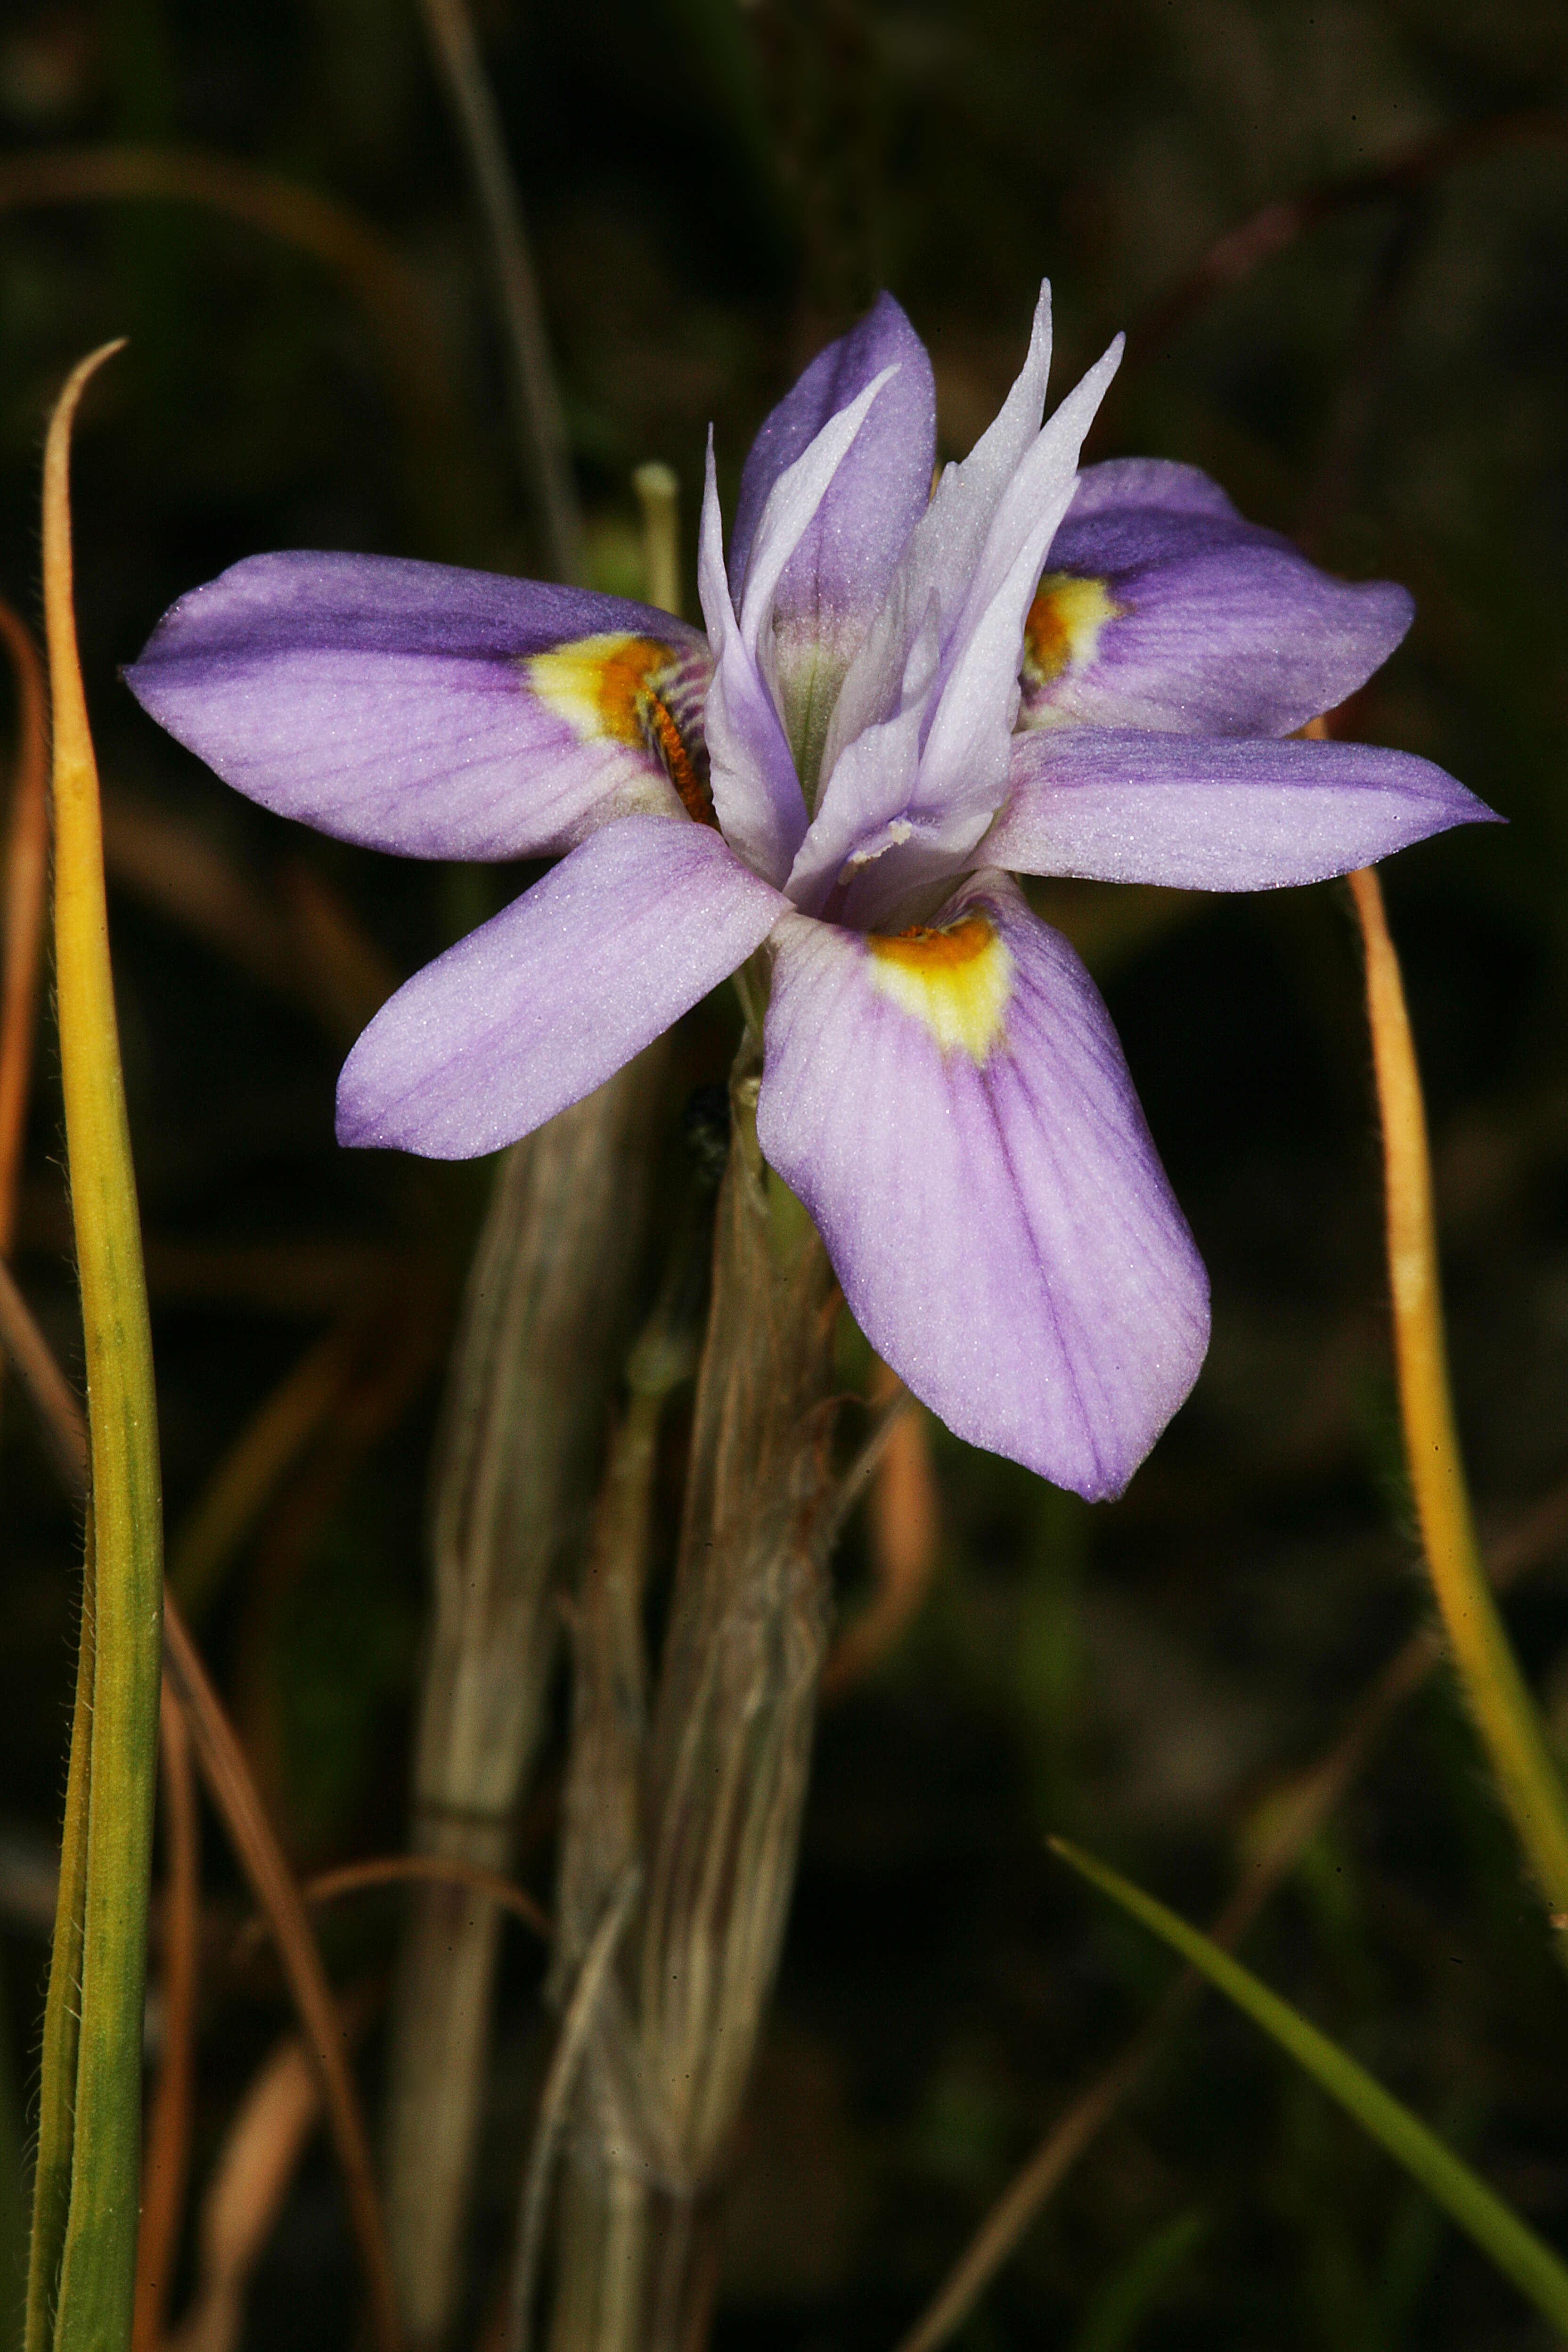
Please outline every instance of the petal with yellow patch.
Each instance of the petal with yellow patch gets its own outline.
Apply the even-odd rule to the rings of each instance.
[[[584,591],[385,557],[289,552],[251,558],[179,601],[126,676],[145,709],[235,787],[267,807],[342,838],[407,856],[501,859],[564,852],[617,816],[705,814],[700,715],[712,663],[698,633],[651,608]]]
[[[898,934],[868,935],[868,975],[874,988],[926,1027],[943,1053],[963,1052],[983,1067],[1003,1034],[1012,987],[1013,958],[991,915],[977,908],[946,925],[912,927]]]
[[[1081,469],[1028,617],[1021,673],[1025,728],[1084,724],[1192,734],[1283,736],[1352,692],[1392,651],[1410,622],[1411,604],[1404,591],[1387,583],[1346,583],[1317,569],[1281,535],[1245,520],[1219,488],[1194,468],[1154,460],[1115,460]]]
[[[647,635],[613,633],[579,640],[531,656],[523,665],[529,688],[542,704],[568,722],[582,743],[613,741],[659,763],[689,814],[700,823],[716,824],[700,724],[709,666],[704,657]]]
[[[1207,1281],[1150,1138],[1105,1007],[1069,945],[1036,918],[1007,877],[989,869],[970,878],[921,932],[881,941],[793,912],[778,923],[757,1129],[764,1155],[816,1220],[852,1312],[878,1351],[955,1433],[1094,1499],[1120,1492],[1191,1386],[1207,1345]]]
[[[1112,598],[1107,580],[1057,572],[1043,576],[1026,621],[1023,678],[1026,693],[1052,684],[1066,673],[1085,670],[1096,658],[1102,631],[1124,609]]]

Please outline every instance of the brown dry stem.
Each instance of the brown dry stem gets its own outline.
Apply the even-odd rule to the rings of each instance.
[[[698,1386],[684,1520],[651,1727],[643,1737],[640,1586],[646,1528],[635,1516],[600,1549],[579,1623],[578,1697],[568,1790],[559,1911],[562,1968],[571,1968],[627,1867],[637,1867],[646,1893],[595,2020],[575,2108],[563,2196],[551,2352],[668,2352],[702,2341],[713,2280],[710,2221],[773,1980],[795,1868],[816,1691],[830,1620],[826,1555],[837,1518],[831,1464],[833,1278],[819,1240],[802,1210],[763,1170],[754,1142],[754,1076],[734,1085],[734,1142],[720,1197],[708,1338]]]
[[[418,1728],[412,1843],[418,1853],[503,1874],[509,1866],[516,1807],[536,1749],[559,1633],[559,1598],[587,1521],[644,1228],[651,1130],[665,1059],[658,1046],[506,1155],[468,1282],[435,1468],[435,1612]],[[464,2221],[488,2080],[489,2008],[501,1916],[493,1899],[451,1881],[421,1886],[411,1907],[394,2006],[388,2121],[388,2198],[402,2308],[416,2345],[441,2340],[459,2292]]]

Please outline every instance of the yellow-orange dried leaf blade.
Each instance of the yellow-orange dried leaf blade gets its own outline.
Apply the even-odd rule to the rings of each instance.
[[[1377,874],[1366,868],[1349,877],[1365,947],[1367,999],[1384,1138],[1388,1263],[1406,1459],[1428,1569],[1458,1675],[1527,1860],[1553,1913],[1568,1912],[1568,1797],[1503,1626],[1479,1555],[1451,1401],[1443,1319],[1430,1163],[1423,1097],[1397,958],[1388,931]]]

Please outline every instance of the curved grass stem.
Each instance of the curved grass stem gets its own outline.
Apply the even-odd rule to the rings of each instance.
[[[1498,1783],[1533,1874],[1555,1914],[1568,1913],[1568,1798],[1508,1637],[1480,1559],[1453,1412],[1444,1332],[1429,1154],[1422,1092],[1397,958],[1389,934],[1377,875],[1368,868],[1349,877],[1365,947],[1367,998],[1384,1139],[1388,1255],[1400,1397],[1408,1470],[1430,1576],[1455,1664]]]

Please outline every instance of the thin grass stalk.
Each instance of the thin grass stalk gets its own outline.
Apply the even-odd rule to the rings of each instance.
[[[660,1420],[668,1395],[694,1368],[712,1234],[711,1198],[696,1197],[684,1232],[672,1247],[663,1293],[627,1368],[631,1396],[615,1435],[573,1618],[574,1732],[563,1798],[557,1937],[549,1992],[562,2012],[561,2030],[536,2123],[522,2196],[505,2341],[521,2351],[530,2343],[536,2281],[558,2145],[568,2127],[580,2074],[589,2074],[582,2098],[603,2114],[603,2092],[586,2067],[602,1997],[624,2032],[624,2000],[605,1981],[640,1888],[640,1773],[648,1708],[644,1615]],[[579,2331],[606,2327],[618,2342],[637,2315],[643,2228],[641,2198],[615,2185],[609,2219],[616,2252],[592,2273],[563,2270],[560,2296],[608,2292],[612,2306],[600,2320],[579,2318]]]
[[[764,1171],[754,1139],[755,1071],[745,1071],[732,1088],[734,1141],[719,1201],[711,1308],[696,1403],[686,1507],[651,1728],[644,1740],[635,1706],[613,1703],[636,1671],[602,1672],[597,1802],[569,1810],[565,1837],[581,1889],[607,1890],[634,1831],[647,1894],[590,2044],[562,2200],[551,2352],[693,2352],[705,2338],[714,2278],[713,2210],[776,1968],[795,1863],[816,1695],[830,1621],[826,1557],[836,1514],[829,1452],[835,1291],[825,1253],[804,1212]],[[635,1572],[605,1614],[612,1649],[641,1618]],[[563,1864],[561,1935],[592,1907]]]
[[[172,1596],[165,1597],[164,1638],[169,1673],[186,1718],[197,1762],[254,1895],[265,1913],[322,2088],[323,2102],[344,2179],[350,2218],[365,2276],[372,2338],[379,2352],[401,2352],[402,2337],[383,2221],[363,2118],[345,2053],[343,2028],[300,1897],[236,1736]]]
[[[458,1885],[492,1899],[500,1908],[529,1927],[536,1937],[548,1942],[552,1927],[543,1907],[510,1879],[455,1858],[431,1855],[394,1854],[376,1857],[317,1874],[300,1887],[303,1901],[312,1907],[363,1890],[395,1884],[435,1882]],[[243,1945],[251,1931],[237,1940]],[[253,1929],[264,1923],[253,1922]]]
[[[87,1492],[87,1428],[79,1402],[4,1260],[0,1258],[0,1346],[32,1409],[38,1433],[65,1492],[79,1505],[85,1503]]]
[[[491,250],[507,347],[508,373],[524,469],[537,502],[550,572],[562,581],[575,581],[581,574],[581,525],[565,425],[518,191],[507,153],[500,116],[465,0],[422,0],[423,13],[468,155]]]
[[[48,427],[44,470],[44,579],[52,706],[56,978],[68,1154],[87,1364],[93,1532],[93,1646],[79,2024],[70,2142],[70,2187],[52,2330],[56,2352],[120,2352],[131,2333],[141,2147],[141,2060],[159,1692],[162,1514],[150,1326],[109,952],[98,779],[78,658],[72,594],[68,478],[71,425],[85,383],[118,344],[110,344],[82,362],[67,383]]]
[[[247,2284],[276,2224],[301,2158],[321,2116],[320,2076],[300,2038],[290,2033],[277,2043],[257,2071],[229,2122],[208,2179],[197,2225],[197,2273],[189,2304],[164,2352],[233,2352],[242,2337]]]
[[[341,1417],[358,1359],[365,1353],[368,1318],[363,1307],[355,1306],[314,1343],[267,1396],[210,1476],[173,1538],[168,1563],[169,1584],[188,1621],[199,1626],[220,1591],[223,1580],[279,1487],[336,1415]]]
[[[1405,1453],[1429,1573],[1459,1679],[1531,1870],[1554,1914],[1568,1914],[1568,1799],[1540,1717],[1519,1667],[1481,1563],[1456,1426],[1448,1376],[1425,1107],[1397,958],[1387,927],[1377,876],[1368,868],[1349,877],[1365,948],[1367,997],[1384,1140],[1389,1270]]]
[[[658,461],[647,461],[634,469],[633,485],[641,509],[647,575],[646,602],[677,615],[682,607],[679,514],[679,479],[672,467]]]
[[[207,1787],[260,1905],[309,2038],[307,2046],[348,2186],[350,2212],[371,2290],[372,2334],[381,2352],[396,2352],[400,2339],[368,2149],[343,2051],[354,2023],[336,2010],[303,1908],[236,1738],[172,1598],[163,1618],[169,1665]],[[85,1833],[90,1707],[84,1700],[75,1715],[56,1933],[58,1953],[46,2014],[38,2162],[34,2179],[39,2220],[33,2232],[27,2352],[35,2352],[34,2314],[39,2315],[37,2352],[47,2352],[51,2292],[68,2183],[70,2108],[51,2097],[51,2083],[68,2079],[75,2062],[53,2054],[63,2046],[73,2053],[79,1970],[72,1956],[71,1924],[80,1920],[80,1903],[72,1899]],[[88,1434],[70,1389],[24,1298],[0,1280],[0,1342],[9,1361],[23,1374],[67,1494],[80,1501],[87,1496]],[[92,1670],[91,1523],[89,1514],[87,1551],[89,1570],[79,1683],[90,1692]],[[237,2315],[219,2294],[218,2326]],[[65,2171],[52,2154],[64,2130]],[[58,2203],[59,2229],[50,2221]]]
[[[476,1256],[457,1343],[435,1478],[436,1611],[422,1696],[412,1838],[416,1852],[495,1873],[509,1867],[517,1806],[541,1737],[549,1675],[559,1642],[559,1598],[586,1524],[615,1377],[624,1349],[645,1220],[651,1130],[665,1059],[658,1046],[506,1155]],[[489,1896],[450,1884],[422,1885],[413,1904],[395,1994],[387,2138],[388,2203],[401,2305],[416,2345],[439,2343],[449,2327],[460,2291],[463,2235],[489,2078],[489,2019],[501,1914]]]

